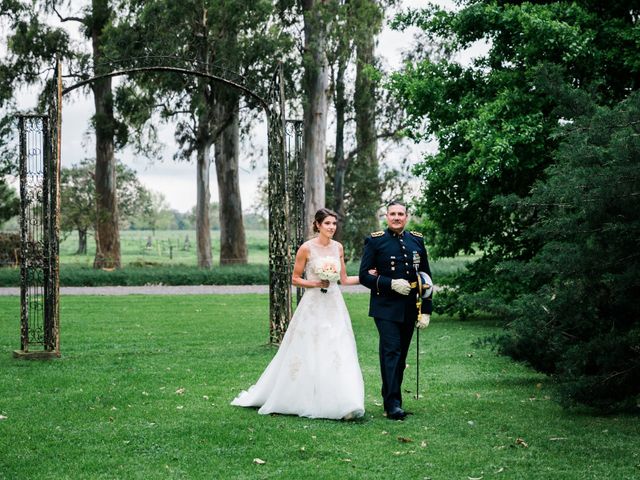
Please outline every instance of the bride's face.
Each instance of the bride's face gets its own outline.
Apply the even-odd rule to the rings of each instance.
[[[319,234],[327,237],[332,238],[334,235],[337,228],[337,219],[332,216],[326,216],[321,223],[317,223]]]

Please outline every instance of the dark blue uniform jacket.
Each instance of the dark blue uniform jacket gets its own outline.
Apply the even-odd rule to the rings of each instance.
[[[414,287],[408,296],[404,296],[392,290],[390,282],[394,279],[405,279],[410,283],[415,283],[417,279],[416,270],[425,272],[431,276],[426,250],[422,235],[416,232],[404,232],[397,234],[388,229],[382,232],[374,232],[366,238],[359,273],[360,283],[371,289],[369,316],[396,322],[403,322],[407,318],[417,319],[416,294],[418,289]],[[422,313],[432,313],[432,302],[429,298],[423,300],[421,309]],[[367,273],[372,267],[377,270],[378,276]]]

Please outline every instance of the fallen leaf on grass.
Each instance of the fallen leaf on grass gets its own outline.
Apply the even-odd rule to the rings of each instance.
[[[340,461],[346,462],[350,463],[348,462],[352,462],[352,460],[348,458],[343,458],[345,459],[340,459]]]
[[[6,420],[8,417],[1,415],[0,416],[0,421],[2,420]]]
[[[407,437],[398,436],[397,438],[399,442],[404,443],[411,443],[413,440]]]
[[[258,465],[263,465],[267,462],[259,458],[254,458],[252,462]]]
[[[428,447],[427,446],[427,442],[423,440],[421,443],[421,447],[424,448]]]
[[[205,400],[209,400],[209,396],[205,395],[203,395],[203,399]]]
[[[502,473],[504,471],[504,467],[499,468],[496,472],[494,472],[495,474]]]
[[[557,441],[566,440],[569,438],[565,437],[552,437],[548,440],[553,441]]]
[[[529,446],[527,442],[523,439],[521,438],[517,438],[515,442],[516,445],[519,445],[525,448],[526,448]]]
[[[472,477],[468,476],[468,480],[479,480],[483,479],[483,476],[477,477]]]
[[[184,388],[180,388],[175,391],[176,394],[181,395],[185,393],[186,389]]]
[[[381,434],[384,435],[388,435],[388,432],[386,431],[382,431]]]

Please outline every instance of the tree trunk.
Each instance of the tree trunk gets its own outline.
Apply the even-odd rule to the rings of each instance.
[[[304,111],[304,140],[305,176],[305,210],[307,217],[305,224],[305,236],[308,236],[314,215],[317,210],[325,206],[325,172],[326,136],[328,105],[328,63],[326,54],[327,42],[327,27],[322,11],[326,0],[303,0],[305,39],[304,70],[304,88],[305,92]]]
[[[114,154],[114,130],[115,122],[113,108],[112,83],[110,78],[105,78],[94,82],[92,87],[94,96],[95,111],[96,153],[95,178],[97,223],[96,228],[96,253],[94,261],[94,268],[120,268],[121,262],[116,185],[116,164]],[[94,67],[95,73],[100,73],[100,63],[102,59],[102,34],[111,14],[107,0],[92,0],[91,25],[91,32]]]
[[[198,131],[197,164],[197,192],[196,215],[197,257],[198,259],[198,267],[210,269],[212,265],[211,244],[211,234],[209,218],[210,190],[209,181],[210,163],[210,153],[211,145],[209,125],[205,114],[200,116]]]
[[[338,228],[336,232],[335,239],[341,241],[343,237],[344,217],[345,176],[348,163],[348,160],[344,152],[344,138],[345,116],[348,102],[347,101],[345,89],[345,76],[348,58],[347,51],[350,44],[341,37],[339,42],[337,59],[338,63],[335,81],[335,96],[334,101],[336,112],[336,134],[334,164],[335,168],[334,175],[333,209],[338,215]]]
[[[377,154],[376,109],[376,100],[375,83],[372,79],[368,70],[374,63],[375,34],[378,29],[377,4],[370,0],[361,0],[358,4],[360,15],[364,16],[364,21],[359,33],[356,37],[356,54],[357,58],[354,103],[356,126],[357,160],[355,167],[365,174],[368,181],[357,186],[358,204],[368,205],[369,218],[362,218],[359,222],[363,235],[378,227],[377,208],[380,202],[379,165]]]
[[[247,264],[247,250],[245,232],[243,221],[239,179],[239,99],[237,95],[225,92],[224,97],[219,99],[216,118],[220,121],[224,121],[224,125],[216,141],[215,156],[216,170],[219,198],[220,244],[220,265]]]
[[[79,238],[78,248],[76,254],[81,255],[86,255],[87,253],[87,230],[88,229],[84,228],[82,229],[78,229],[78,240]]]

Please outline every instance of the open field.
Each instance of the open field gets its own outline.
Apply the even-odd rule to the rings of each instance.
[[[265,344],[268,334],[267,295],[144,297],[62,297],[62,359],[46,362],[15,360],[10,354],[19,344],[18,297],[0,297],[0,479],[29,478],[54,479],[265,479],[269,478],[372,479],[599,479],[637,479],[640,475],[640,423],[636,416],[593,416],[581,411],[563,411],[553,400],[553,389],[549,379],[490,351],[472,346],[475,339],[498,331],[492,322],[460,322],[438,316],[421,336],[421,398],[415,401],[415,355],[412,347],[406,382],[405,407],[414,413],[404,423],[385,420],[380,403],[376,329],[366,315],[367,295],[347,295],[366,385],[366,417],[354,423],[283,416],[259,416],[255,410],[229,406],[232,397],[255,381],[275,352]],[[258,458],[267,462],[261,466],[253,461]]]
[[[160,264],[170,264],[197,265],[196,238],[195,231],[181,230],[159,230],[155,232],[143,230],[136,231],[124,230],[120,234],[122,261],[124,265],[149,263]],[[62,264],[92,265],[95,252],[95,241],[92,236],[87,239],[87,255],[76,255],[78,244],[77,232],[72,232],[60,243],[60,260]],[[256,264],[268,264],[268,230],[247,230],[246,235],[249,254],[249,263]],[[219,261],[219,231],[212,231],[212,257],[214,262]]]

